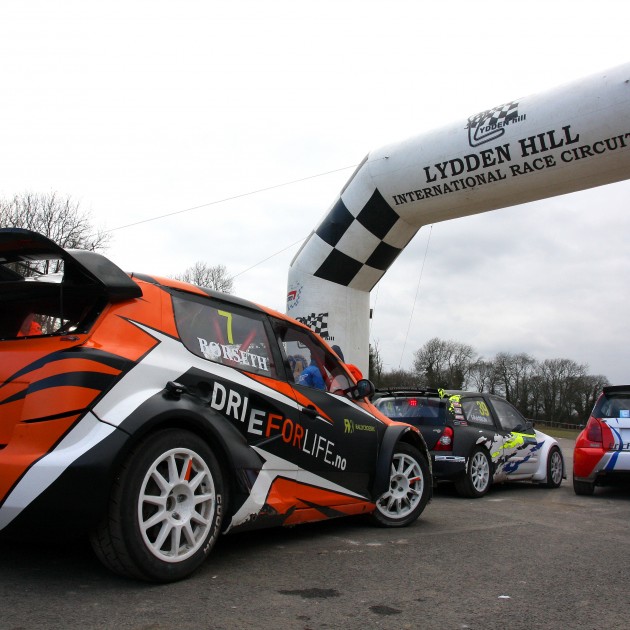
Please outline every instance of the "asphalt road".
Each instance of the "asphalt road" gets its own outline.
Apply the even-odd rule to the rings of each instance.
[[[410,527],[397,530],[375,528],[361,519],[345,519],[289,529],[276,529],[221,538],[207,564],[188,580],[171,585],[149,585],[119,578],[102,568],[86,544],[56,546],[46,541],[34,546],[0,543],[0,629],[79,629],[104,628],[144,630],[227,629],[411,628],[478,629],[562,628],[605,629],[628,628],[628,575],[630,568],[630,489],[597,489],[594,497],[576,497],[569,478],[555,491],[524,484],[499,485],[481,500],[459,499],[451,489],[439,489],[419,521]],[[573,441],[561,440],[569,471]]]

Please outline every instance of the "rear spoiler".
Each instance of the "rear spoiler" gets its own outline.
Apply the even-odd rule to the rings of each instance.
[[[604,386],[602,390],[604,394],[626,393],[630,394],[630,385],[621,385],[619,386]]]
[[[39,261],[61,259],[64,263],[64,274],[62,284],[66,286],[83,287],[89,286],[95,287],[107,297],[108,301],[115,302],[141,297],[143,291],[126,273],[104,256],[92,251],[64,249],[50,239],[34,231],[18,228],[0,228],[0,284],[26,281],[22,275],[6,267],[7,264],[27,264]]]

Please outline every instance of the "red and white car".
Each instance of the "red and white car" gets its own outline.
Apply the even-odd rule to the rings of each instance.
[[[607,485],[617,482],[630,483],[630,385],[604,387],[600,396],[583,431],[577,437],[574,451],[573,478],[574,492],[579,495],[592,495],[596,485]]]

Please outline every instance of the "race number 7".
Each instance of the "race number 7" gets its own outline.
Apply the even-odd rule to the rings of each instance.
[[[221,316],[226,317],[227,321],[226,325],[227,329],[227,335],[228,343],[232,344],[234,343],[233,339],[232,326],[232,313],[224,311],[219,310],[218,313]]]

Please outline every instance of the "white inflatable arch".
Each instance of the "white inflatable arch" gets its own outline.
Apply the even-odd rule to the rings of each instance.
[[[302,321],[343,350],[346,361],[356,364],[367,376],[369,344],[369,293],[415,234],[424,225],[590,188],[630,178],[630,64],[540,95],[515,100],[474,115],[451,126],[373,151],[366,157],[344,187],[331,209],[303,244],[291,263],[288,281],[287,314]]]

